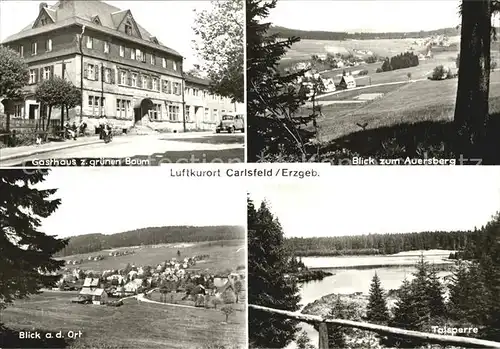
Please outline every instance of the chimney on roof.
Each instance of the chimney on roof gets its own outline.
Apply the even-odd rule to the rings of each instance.
[[[48,7],[47,3],[43,2],[42,1],[39,5],[39,10],[40,12],[43,8],[47,8]]]

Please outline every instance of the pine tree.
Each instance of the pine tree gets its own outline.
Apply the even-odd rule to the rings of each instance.
[[[415,276],[411,283],[412,296],[414,308],[418,319],[414,325],[420,330],[423,330],[431,320],[431,306],[430,308],[431,301],[429,289],[429,266],[427,262],[426,263],[422,254],[415,266],[417,270],[413,275]]]
[[[299,107],[305,103],[307,97],[297,82],[298,78],[304,75],[305,70],[283,75],[279,71],[278,66],[280,61],[290,47],[301,39],[296,37],[280,40],[277,35],[267,35],[270,23],[262,22],[276,6],[277,0],[266,1],[262,0],[247,0],[246,5],[247,89],[247,100],[248,158],[250,162],[267,161],[267,156],[291,156],[302,159],[307,156],[304,138],[312,136],[308,132],[302,129],[301,125],[314,121],[312,117],[295,118],[294,116]]]
[[[452,273],[451,281],[449,285],[449,293],[448,312],[451,318],[455,320],[466,320],[474,321],[471,312],[474,305],[472,301],[474,297],[474,286],[472,283],[471,276],[466,262],[461,260],[457,260],[455,268]]]
[[[428,278],[428,285],[427,290],[429,301],[430,312],[430,316],[434,318],[438,317],[442,317],[446,316],[446,308],[444,300],[444,290],[442,285],[437,274],[437,270],[435,267],[431,267],[429,271]]]
[[[10,303],[15,299],[24,298],[37,293],[43,287],[47,288],[54,287],[61,275],[51,275],[64,265],[64,261],[59,261],[52,258],[55,253],[63,249],[67,245],[67,240],[54,238],[38,230],[41,225],[40,218],[49,217],[60,205],[60,199],[49,199],[49,197],[56,193],[56,189],[37,190],[36,186],[45,180],[47,172],[42,170],[29,172],[24,170],[0,170],[0,209],[2,213],[0,217],[0,306]]]
[[[410,282],[405,278],[401,286],[398,290],[398,298],[393,310],[394,317],[389,321],[389,326],[394,327],[412,330],[419,330],[418,323],[419,319],[413,302],[414,301],[414,297],[412,293],[412,288]],[[392,347],[396,346],[403,348],[411,348],[415,346],[408,340],[392,336],[386,338],[382,342],[385,346]]]
[[[299,309],[298,304],[300,300],[298,287],[295,281],[285,277],[289,266],[289,257],[283,245],[284,234],[279,222],[270,211],[264,201],[257,211],[252,201],[248,199],[247,207],[248,213],[248,303],[284,310],[295,311]],[[250,347],[283,348],[293,340],[298,329],[296,321],[279,317],[274,317],[250,308],[248,314]]]
[[[386,301],[383,289],[382,289],[380,280],[377,274],[373,275],[369,296],[369,302],[367,306],[367,320],[376,323],[386,323],[389,319],[389,315]]]

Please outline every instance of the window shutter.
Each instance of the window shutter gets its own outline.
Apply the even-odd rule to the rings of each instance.
[[[54,65],[50,66],[50,76],[52,80],[54,76],[54,66],[52,66]]]
[[[84,68],[84,78],[87,79],[88,79],[88,73],[89,73],[88,69],[88,65],[89,64],[85,63]]]
[[[127,72],[126,74],[127,78],[127,85],[129,86],[133,85],[131,83],[132,78],[132,74],[131,72]]]
[[[39,75],[40,79],[39,79],[41,83],[43,80],[43,68],[40,68],[39,71]]]
[[[94,79],[96,80],[94,81],[99,81],[99,71],[101,68],[101,67],[96,65],[95,68],[95,72],[94,70],[95,75]]]
[[[148,79],[148,88],[151,89],[152,89],[152,79],[154,78],[150,77]]]
[[[137,86],[140,88],[144,87],[142,85],[142,76],[139,72],[137,79],[138,80],[137,82]]]
[[[39,81],[39,69],[34,69],[35,73],[35,81],[33,82],[38,83]]]
[[[116,72],[115,69],[111,69],[110,72],[111,80],[111,84],[115,84],[115,76]]]

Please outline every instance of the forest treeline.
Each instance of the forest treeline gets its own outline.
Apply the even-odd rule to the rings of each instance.
[[[357,40],[391,39],[420,38],[426,38],[430,36],[444,35],[449,36],[457,36],[461,34],[457,28],[445,28],[429,31],[407,32],[368,33],[358,33],[319,31],[308,31],[293,29],[277,26],[271,26],[267,33],[270,35],[277,34],[281,37],[300,37],[301,39],[320,40],[330,40],[339,41],[352,39]]]
[[[345,236],[300,238],[299,237],[285,239],[285,246],[297,256],[329,256],[352,255],[365,255],[392,254],[405,251],[437,249],[450,250],[464,250],[467,246],[469,241],[477,234],[477,230],[472,231],[460,231],[450,232],[442,231],[410,233],[388,234],[376,234]]]
[[[245,229],[240,226],[166,226],[164,227],[155,227],[138,229],[109,235],[99,234],[89,234],[71,237],[67,246],[58,253],[58,257],[78,254],[96,252],[104,249],[135,246],[142,245],[151,245],[165,243],[199,242],[208,241],[245,239]]]

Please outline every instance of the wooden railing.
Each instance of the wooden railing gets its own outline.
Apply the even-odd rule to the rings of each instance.
[[[277,315],[303,322],[313,324],[317,324],[319,329],[319,349],[328,349],[328,324],[365,330],[385,335],[394,336],[411,339],[417,339],[421,341],[443,345],[451,345],[470,348],[500,348],[500,343],[496,342],[452,335],[442,335],[415,331],[361,322],[338,319],[324,319],[318,316],[297,313],[249,304],[247,307],[270,314]]]

